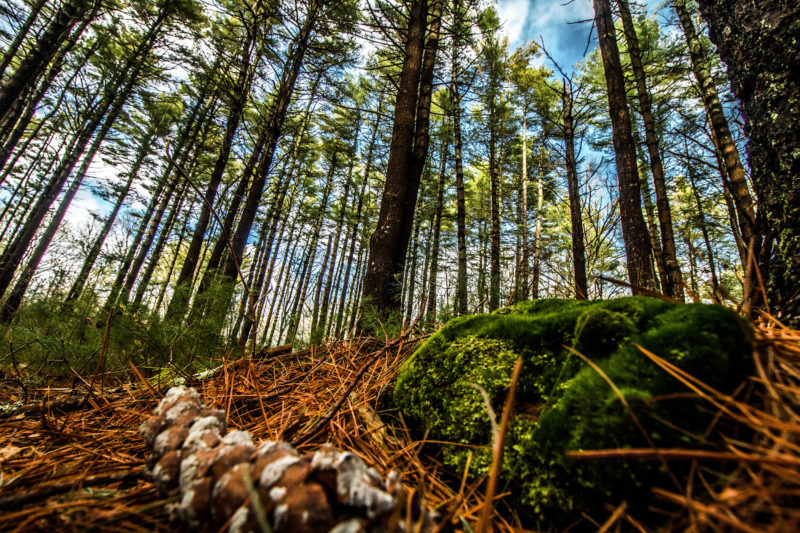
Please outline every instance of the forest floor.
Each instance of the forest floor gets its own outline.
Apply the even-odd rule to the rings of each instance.
[[[172,530],[164,505],[175,500],[162,498],[142,472],[147,450],[138,428],[152,413],[166,388],[143,383],[140,378],[128,383],[102,383],[98,376],[77,378],[71,383],[30,386],[9,372],[0,383],[0,404],[19,406],[0,414],[0,531],[135,531]],[[215,375],[188,383],[198,389],[207,405],[225,410],[229,428],[248,430],[256,442],[267,439],[293,441],[300,452],[314,450],[327,442],[342,450],[354,452],[385,476],[392,470],[401,472],[405,490],[441,516],[446,529],[472,531],[484,502],[484,476],[474,479],[448,470],[437,460],[434,443],[416,438],[403,428],[402,417],[381,407],[402,361],[412,353],[420,339],[395,343],[376,358],[384,343],[373,338],[340,342],[292,353],[279,348],[240,361],[224,361]],[[695,475],[685,490],[653,488],[677,531],[689,528],[739,531],[798,530],[800,515],[800,409],[800,332],[777,327],[759,326],[755,344],[756,372],[748,386],[747,401],[716,394],[697,379],[672,368],[664,368],[705,399],[723,416],[749,428],[746,442],[732,435],[725,450],[683,455],[672,459],[696,461]],[[648,529],[622,505],[608,505],[606,517],[576,516],[586,526],[604,531]],[[520,524],[502,493],[494,500],[493,531],[516,531]],[[708,472],[733,457],[740,466],[723,490],[703,486]],[[654,451],[652,460],[665,456]],[[330,412],[345,397],[340,409]]]

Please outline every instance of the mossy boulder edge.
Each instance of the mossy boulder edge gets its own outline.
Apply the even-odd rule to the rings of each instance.
[[[504,487],[511,490],[518,505],[530,515],[551,522],[573,510],[626,500],[630,503],[646,501],[650,485],[664,478],[663,466],[656,462],[579,462],[565,460],[565,451],[646,447],[650,445],[616,394],[601,375],[566,348],[572,348],[596,363],[621,392],[654,444],[659,447],[698,447],[714,436],[705,435],[714,416],[706,403],[690,394],[686,387],[651,361],[635,345],[643,347],[722,392],[731,393],[746,377],[752,368],[751,326],[728,309],[707,304],[676,304],[648,297],[630,297],[604,301],[540,300],[520,303],[491,314],[456,318],[436,333],[402,365],[392,399],[413,429],[429,432],[429,440],[491,446],[491,424],[479,388],[485,390],[499,418],[515,360],[522,356],[524,364],[504,457]],[[491,459],[489,449],[476,451],[459,445],[444,445],[443,452],[445,463],[462,473],[469,453],[473,453],[470,470],[473,476],[487,471]]]

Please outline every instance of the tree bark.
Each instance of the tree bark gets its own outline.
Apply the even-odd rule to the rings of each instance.
[[[436,199],[435,216],[433,227],[433,240],[431,254],[431,262],[429,278],[427,309],[427,323],[432,324],[435,322],[437,309],[437,280],[439,269],[439,258],[441,231],[442,215],[446,174],[448,144],[445,140],[442,144],[440,158],[440,168]]]
[[[401,307],[402,288],[395,276],[402,275],[408,245],[408,236],[413,223],[413,208],[411,220],[407,218],[409,194],[409,183],[415,180],[410,175],[411,163],[415,137],[415,124],[425,43],[425,35],[427,24],[427,0],[414,0],[411,4],[405,48],[405,58],[400,76],[395,104],[395,115],[384,189],[376,228],[371,236],[367,269],[363,284],[363,294],[378,310],[399,312]]]
[[[658,213],[662,255],[667,267],[667,276],[662,276],[661,283],[662,289],[666,295],[680,300],[684,299],[680,268],[677,259],[671,212],[664,171],[652,108],[651,96],[648,88],[642,60],[642,54],[628,4],[628,0],[617,0],[622,21],[632,67],[636,83],[636,89],[645,128],[645,139],[648,151],[656,198],[656,205]]]
[[[800,133],[800,58],[796,52],[800,40],[800,4],[792,0],[770,0],[754,3],[719,0],[699,0],[700,8],[711,29],[711,37],[727,67],[733,90],[742,103],[752,176],[759,203],[758,222],[762,233],[774,236],[774,245],[768,240],[764,242],[761,264],[766,267],[768,300],[773,309],[778,309],[783,320],[794,328],[800,325],[800,244]]]
[[[569,85],[564,81],[562,87],[562,96],[564,115],[563,119],[564,127],[565,154],[572,235],[572,255],[574,275],[574,289],[576,299],[583,300],[588,298],[584,236],[581,204],[574,144],[575,120],[573,114],[573,98],[571,84]]]
[[[644,218],[642,214],[641,194],[635,146],[629,112],[626,99],[626,94],[615,30],[608,0],[594,0],[595,20],[603,63],[607,88],[618,181],[620,214],[627,261],[627,267],[632,291],[634,295],[653,288],[654,278],[650,261],[651,247]]]
[[[752,238],[756,237],[758,246],[759,231],[756,227],[756,217],[754,205],[748,186],[738,150],[734,142],[712,77],[709,63],[698,37],[685,0],[674,0],[673,4],[682,26],[692,61],[692,69],[700,87],[702,100],[708,114],[713,136],[724,161],[730,187],[738,212],[740,229],[744,241],[749,250]],[[738,33],[739,27],[734,30]]]

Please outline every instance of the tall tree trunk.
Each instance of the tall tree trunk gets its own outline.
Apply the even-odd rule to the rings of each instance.
[[[800,59],[797,54],[797,47],[800,42],[800,4],[792,0],[766,0],[756,4],[718,0],[699,0],[700,8],[711,29],[711,38],[717,46],[722,59],[727,65],[734,92],[742,103],[752,176],[759,203],[759,224],[762,232],[775,239],[764,243],[760,263],[768,268],[767,290],[770,306],[781,311],[779,317],[794,328],[800,325],[800,256],[797,251],[800,246],[800,116]]]
[[[617,0],[623,25],[626,41],[636,83],[636,89],[645,128],[645,137],[653,180],[658,212],[662,254],[667,268],[667,276],[662,276],[661,283],[662,289],[667,296],[683,300],[683,289],[680,270],[677,259],[671,212],[664,171],[652,108],[651,99],[646,80],[642,59],[642,54],[628,4],[628,0]]]
[[[595,21],[604,67],[613,133],[613,142],[616,158],[620,213],[629,277],[633,294],[653,288],[654,278],[650,261],[651,247],[644,218],[642,214],[641,194],[635,145],[632,133],[631,121],[627,104],[625,86],[613,21],[608,0],[594,0]]]
[[[235,135],[242,117],[254,71],[250,66],[253,44],[253,38],[249,37],[242,47],[239,72],[230,94],[230,107],[221,146],[201,202],[200,211],[189,246],[176,282],[175,289],[168,311],[174,314],[176,309],[183,309],[188,305],[189,287],[199,263],[200,254],[211,217],[218,189],[228,162]]]
[[[309,283],[317,246],[321,230],[325,216],[330,193],[335,174],[338,168],[338,152],[334,152],[331,158],[329,169],[325,185],[321,199],[321,203],[315,224],[312,231],[312,236],[309,245],[309,258],[304,267],[304,270],[300,277],[301,282],[294,300],[287,337],[289,343],[293,342],[298,330],[302,313],[306,298],[306,289]]]
[[[461,97],[459,91],[456,73],[456,63],[457,47],[454,41],[453,52],[453,72],[451,84],[451,90],[453,102],[454,152],[455,162],[456,198],[457,255],[457,279],[456,283],[455,306],[457,315],[464,315],[468,313],[467,304],[467,258],[466,235],[466,207],[463,162],[463,146],[461,130],[461,110],[460,103]]]
[[[501,171],[498,150],[498,124],[496,95],[492,95],[489,123],[490,132],[489,151],[490,197],[490,269],[489,312],[498,309],[500,301],[500,257],[501,253],[500,238],[500,185]]]
[[[577,168],[574,145],[575,127],[575,120],[573,114],[573,103],[572,86],[564,81],[562,87],[562,95],[564,115],[563,120],[567,177],[572,235],[572,256],[574,275],[574,289],[576,299],[583,300],[588,298],[584,236]]]
[[[527,99],[523,102],[522,121],[522,190],[521,234],[522,246],[520,276],[521,280],[520,293],[518,296],[518,301],[523,301],[528,299],[530,294],[530,255],[528,225],[528,179],[527,146],[527,108],[528,104]]]
[[[698,212],[697,222],[703,236],[711,278],[712,288],[712,295],[714,303],[720,303],[719,292],[719,282],[716,273],[716,267],[708,229],[708,223],[699,192],[696,184],[694,168],[688,163],[687,172]]]
[[[544,158],[545,154],[544,141],[544,136],[542,140],[543,145],[540,150],[539,174],[537,182],[537,218],[535,230],[535,236],[533,252],[533,262],[531,286],[531,296],[534,300],[539,298],[539,294],[541,267],[541,260],[542,248],[541,243],[543,220],[544,188],[545,166]]]
[[[438,181],[435,211],[435,217],[433,225],[433,240],[431,254],[431,262],[429,278],[427,308],[427,324],[433,324],[436,318],[437,304],[437,284],[441,230],[443,204],[446,175],[447,155],[448,144],[445,140],[441,147],[439,180]]]
[[[342,334],[342,328],[345,311],[345,305],[351,280],[350,274],[355,253],[355,249],[358,239],[365,194],[370,174],[373,168],[373,157],[379,128],[381,121],[381,116],[379,113],[374,124],[367,153],[365,166],[359,194],[354,223],[349,238],[350,244],[344,278],[344,284],[340,295],[339,312],[337,316],[335,331],[335,337],[340,338]],[[379,96],[377,109],[381,109],[384,99],[383,91]]]
[[[334,237],[331,249],[332,250],[328,268],[326,284],[323,292],[319,314],[319,319],[316,325],[316,328],[312,328],[312,342],[319,343],[323,338],[325,327],[329,320],[328,311],[334,275],[334,267],[338,253],[340,238],[342,232],[349,199],[349,194],[355,162],[355,158],[358,144],[358,131],[357,129],[354,141],[352,154],[350,159],[348,175],[345,184],[341,199],[341,203],[334,232]]]
[[[149,286],[150,281],[161,258],[165,246],[171,234],[178,214],[182,209],[188,184],[184,184],[176,196],[166,221],[158,235],[158,238],[149,259],[147,266],[138,278],[138,283],[134,295],[133,304],[134,308],[140,307],[145,293]]]
[[[406,325],[413,320],[414,306],[414,301],[416,293],[416,278],[418,255],[420,225],[419,220],[415,226],[410,253],[410,259],[411,259],[407,273],[404,276],[406,283],[406,307],[404,325]]]
[[[418,97],[425,45],[425,35],[427,24],[427,0],[412,0],[409,12],[409,18],[405,49],[405,57],[400,76],[395,104],[395,115],[384,189],[376,228],[371,236],[367,269],[363,285],[363,295],[379,310],[400,312],[403,285],[399,285],[396,276],[402,275],[408,245],[408,236],[413,225],[413,209],[411,209],[412,218],[408,219],[409,184],[416,179],[410,175],[415,139],[415,120],[418,109]]]
[[[267,121],[268,137],[258,167],[244,203],[239,223],[231,239],[231,250],[224,264],[222,273],[225,279],[234,279],[241,263],[247,240],[258,209],[277,145],[281,135],[285,119],[310,40],[323,8],[321,0],[310,0],[307,5],[305,19],[290,47],[277,92],[271,105]]]
[[[128,179],[120,191],[116,201],[111,211],[108,215],[99,234],[93,243],[83,263],[82,267],[67,296],[66,301],[76,300],[82,292],[97,259],[119,213],[124,204],[141,167],[145,159],[151,152],[151,143],[154,139],[155,135],[152,129],[142,140],[135,159],[128,173]]]
[[[41,236],[38,243],[3,305],[0,315],[0,322],[7,322],[18,309],[37,269],[81,185],[94,158],[119,115],[129,96],[132,91],[136,76],[135,73],[116,97],[116,101],[110,110],[87,153],[75,177],[65,193],[56,211]]]
[[[160,202],[162,191],[173,183],[172,177],[172,170],[169,166],[161,175],[156,189],[153,193],[130,246],[117,271],[117,275],[112,285],[103,308],[107,311],[113,307],[117,301],[132,267],[137,258],[137,253],[142,245],[156,209]],[[214,105],[214,98],[209,102],[205,102],[207,94],[201,93],[190,111],[178,137],[173,156],[178,158],[178,164],[183,168],[188,160],[194,146],[201,131],[206,129],[204,125]]]

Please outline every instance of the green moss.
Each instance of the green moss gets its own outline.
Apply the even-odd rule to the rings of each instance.
[[[634,502],[650,492],[642,489],[662,476],[658,463],[580,463],[565,460],[564,451],[649,446],[616,393],[600,375],[565,348],[572,347],[596,363],[622,393],[655,445],[670,447],[696,444],[690,435],[703,435],[712,417],[695,399],[673,393],[686,393],[686,388],[648,359],[634,344],[640,345],[724,392],[730,392],[746,377],[750,362],[749,328],[732,312],[720,307],[700,304],[678,305],[641,296],[608,301],[539,300],[517,304],[493,314],[454,319],[432,337],[403,365],[394,392],[394,401],[417,431],[429,431],[430,439],[490,446],[491,426],[483,400],[471,384],[483,386],[499,416],[515,359],[521,356],[524,361],[516,408],[517,415],[511,426],[504,463],[505,480],[525,509],[553,521],[561,512],[624,499]],[[467,449],[455,445],[443,447],[445,462],[456,469],[465,468]],[[473,455],[471,474],[486,472],[491,457],[487,449]]]

